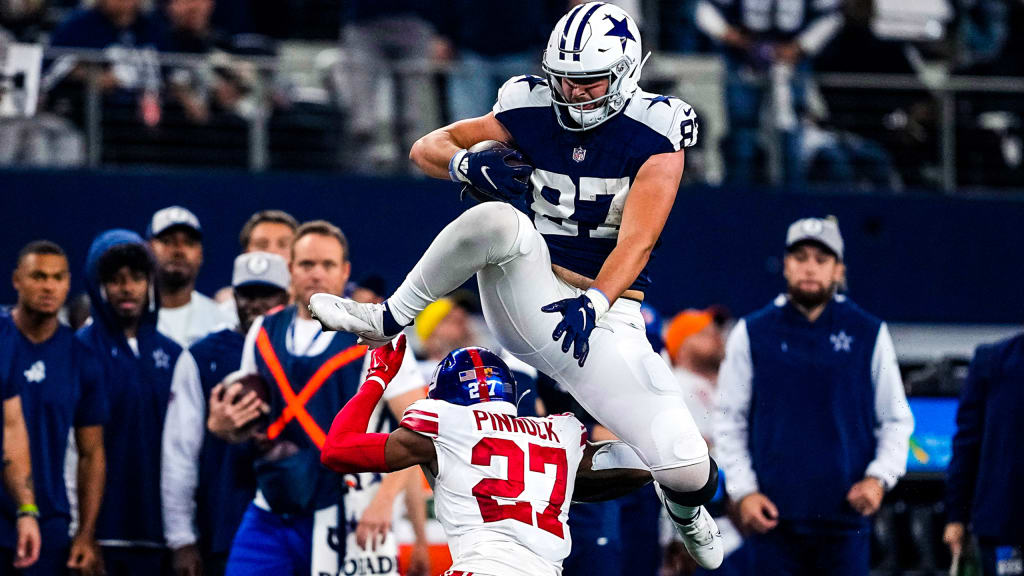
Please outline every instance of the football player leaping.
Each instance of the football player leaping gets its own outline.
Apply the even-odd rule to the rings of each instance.
[[[326,328],[354,332],[373,347],[391,340],[429,304],[477,274],[485,317],[503,348],[566,386],[587,411],[635,450],[652,471],[665,504],[690,553],[701,566],[715,569],[724,557],[717,527],[702,506],[717,490],[717,470],[670,370],[646,340],[639,305],[649,284],[647,265],[674,201],[683,170],[685,148],[695,144],[698,128],[693,108],[677,98],[645,92],[637,87],[643,64],[639,30],[627,13],[612,4],[593,2],[575,7],[555,25],[542,59],[547,78],[516,76],[504,84],[491,114],[446,126],[419,139],[410,156],[428,175],[463,182],[477,194],[504,201],[527,194],[529,217],[505,202],[485,202],[468,210],[441,232],[397,291],[383,304],[361,304],[321,293],[312,297],[311,310]],[[515,147],[490,146],[473,152],[467,149],[489,139]]]

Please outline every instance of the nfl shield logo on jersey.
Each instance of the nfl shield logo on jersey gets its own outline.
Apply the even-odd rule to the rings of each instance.
[[[575,162],[579,163],[585,160],[586,150],[582,147],[575,147],[573,150],[572,158]]]

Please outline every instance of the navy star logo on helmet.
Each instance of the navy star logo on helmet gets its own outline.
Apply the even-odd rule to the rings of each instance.
[[[620,38],[623,52],[625,54],[625,48],[628,40],[636,41],[636,39],[629,30],[628,26],[628,22],[626,18],[622,18],[621,20],[617,20],[611,15],[606,15],[604,20],[609,20],[613,23],[612,27],[605,35]]]

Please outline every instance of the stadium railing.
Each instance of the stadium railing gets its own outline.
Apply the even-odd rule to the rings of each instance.
[[[294,43],[275,57],[151,53],[120,56],[113,68],[124,79],[136,74],[137,91],[103,92],[103,70],[112,60],[106,52],[47,48],[39,122],[63,119],[65,129],[84,151],[80,161],[63,162],[52,125],[32,146],[50,151],[49,165],[83,164],[91,167],[156,164],[195,167],[233,167],[252,171],[281,170],[320,170],[391,174],[409,171],[400,135],[409,131],[392,89],[375,94],[379,107],[372,141],[352,134],[350,73],[359,66],[329,44]],[[935,73],[919,75],[819,74],[813,76],[806,105],[795,112],[803,143],[801,153],[809,185],[887,191],[916,188],[948,193],[977,189],[1024,188],[1024,78],[959,77]],[[701,144],[688,155],[686,181],[719,184],[727,178],[729,129],[724,67],[717,57],[659,54],[644,70],[645,89],[676,94],[695,106],[701,118]],[[373,74],[387,78],[410,74],[431,98],[419,117],[428,119],[421,132],[446,121],[444,84],[457,67],[421,60],[374,67]],[[783,153],[774,127],[783,111],[770,96],[762,103],[758,171],[752,181],[779,185]],[[159,68],[160,123],[147,127],[136,96],[147,88],[138,78],[148,59]],[[176,103],[171,78],[185,78],[194,85],[194,97],[211,104],[201,122]],[[68,62],[92,66],[86,82],[67,82]],[[27,155],[12,154],[10,164]]]

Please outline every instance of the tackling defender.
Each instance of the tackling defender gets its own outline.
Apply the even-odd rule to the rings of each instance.
[[[637,87],[642,67],[639,29],[625,11],[610,4],[595,2],[576,6],[555,25],[542,60],[547,79],[531,76],[512,77],[501,89],[492,114],[451,124],[424,136],[414,146],[410,156],[430,177],[449,177],[492,199],[510,201],[527,193],[529,217],[505,202],[487,202],[468,210],[441,232],[397,291],[383,304],[361,304],[326,294],[313,295],[310,309],[326,328],[354,332],[372,347],[391,340],[420,311],[476,274],[486,320],[505,350],[561,382],[590,414],[633,448],[651,471],[688,550],[702,567],[716,568],[723,556],[718,527],[702,507],[715,493],[718,473],[671,372],[646,339],[640,305],[650,281],[646,267],[674,201],[683,170],[685,149],[697,141],[697,120],[692,108],[677,98],[645,92]],[[516,146],[502,147],[469,148],[488,139]]]
[[[368,375],[358,394],[349,401],[334,421],[321,454],[322,463],[340,473],[389,472],[419,465],[434,479],[437,516],[447,533],[454,563],[447,574],[477,574],[481,576],[558,575],[572,544],[566,521],[571,500],[581,501],[614,498],[648,483],[652,478],[634,452],[620,442],[587,443],[585,427],[570,413],[543,418],[517,417],[517,384],[508,366],[496,355],[483,348],[463,348],[450,353],[436,368],[426,399],[415,401],[405,412],[399,428],[389,434],[366,434],[368,419],[401,366],[406,342],[400,336],[396,346],[390,343],[374,351]]]

